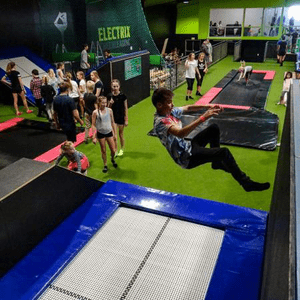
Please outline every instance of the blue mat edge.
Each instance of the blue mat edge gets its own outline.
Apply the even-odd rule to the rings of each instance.
[[[97,231],[111,216],[118,207],[123,206],[160,214],[225,230],[224,238],[220,252],[207,294],[206,299],[228,299],[229,294],[231,299],[258,299],[260,284],[266,226],[268,213],[256,210],[183,195],[176,194],[109,180],[81,206],[62,223],[30,253],[3,277],[0,282],[0,289],[3,300],[10,299],[36,299],[59,273],[63,268],[82,248]],[[156,202],[159,206],[154,209],[147,207],[147,201],[151,203]],[[70,229],[73,234],[70,243],[65,234],[70,234]]]

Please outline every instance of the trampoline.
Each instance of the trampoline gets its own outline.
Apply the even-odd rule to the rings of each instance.
[[[0,258],[6,262],[15,262],[18,255],[18,263],[4,272],[0,284],[1,296],[3,300],[14,299],[67,299],[140,299],[192,299],[214,299],[251,300],[259,298],[263,254],[268,213],[260,211],[157,190],[114,181],[102,183],[59,167],[53,167],[14,193],[2,198],[1,222],[5,229],[1,237]],[[56,190],[46,190],[49,181],[56,185]],[[7,222],[11,222],[11,226],[6,227]],[[13,245],[14,252],[8,249]],[[27,215],[36,216],[30,219]]]
[[[1,141],[0,146],[0,169],[1,169],[22,158],[36,159],[45,162],[52,162],[59,154],[59,150],[60,144],[66,140],[65,134],[60,130],[56,130],[50,123],[28,120],[20,118],[16,118],[0,124],[0,137]],[[84,140],[80,135],[76,142],[81,142]],[[82,131],[82,128],[77,128],[78,133]]]
[[[265,110],[268,93],[272,80],[275,75],[275,71],[260,71],[254,70],[247,87],[244,79],[238,82],[237,81],[239,74],[236,70],[232,70],[214,87],[207,92],[196,104],[201,105],[214,105],[218,104],[224,108],[224,112],[207,120],[206,122],[202,123],[185,138],[190,141],[196,134],[212,124],[217,124],[220,129],[220,140],[221,144],[254,148],[264,150],[275,150],[277,145],[279,119],[278,116]],[[182,118],[183,127],[189,124],[205,112],[204,108],[196,113],[185,114]],[[147,135],[156,136],[153,129]]]

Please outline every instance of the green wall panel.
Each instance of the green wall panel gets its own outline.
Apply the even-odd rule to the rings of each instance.
[[[208,37],[209,33],[210,9],[217,8],[245,8],[268,7],[279,7],[296,5],[300,5],[300,0],[254,0],[250,1],[240,0],[214,0],[210,1],[204,0],[195,1],[190,2],[189,4],[177,4],[177,15],[176,34],[198,34],[198,39],[204,39]],[[266,37],[260,37],[256,39],[266,39]],[[246,37],[242,39],[254,39],[252,38]]]

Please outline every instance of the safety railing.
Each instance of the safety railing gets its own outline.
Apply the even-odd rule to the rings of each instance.
[[[187,60],[187,56],[178,57],[178,59],[172,60],[165,59],[160,66],[152,66],[150,70],[150,88],[155,90],[160,87],[164,87],[173,90],[182,84],[186,81],[185,76],[185,61]],[[222,59],[227,56],[228,50],[228,42],[224,41],[216,44],[212,46],[212,61],[208,63],[210,65],[214,64]],[[196,58],[201,51],[197,51],[195,54]]]

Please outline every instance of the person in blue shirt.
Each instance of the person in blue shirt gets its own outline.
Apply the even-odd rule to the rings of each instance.
[[[198,134],[190,141],[183,139],[188,135],[199,125],[208,119],[221,113],[223,109],[219,105],[212,106],[190,105],[179,107],[174,107],[173,102],[173,92],[165,88],[160,88],[154,91],[152,98],[152,102],[156,109],[154,120],[154,130],[161,142],[175,162],[184,169],[191,169],[206,163],[211,163],[212,169],[220,169],[230,173],[234,178],[247,192],[254,191],[260,191],[268,189],[271,185],[268,183],[260,183],[252,181],[245,173],[241,171],[229,149],[224,147],[220,147],[220,132],[219,128],[215,123],[209,126]],[[189,124],[183,127],[180,119],[185,112],[195,112],[204,108],[208,108],[205,113],[201,115],[195,120]],[[211,148],[205,148],[209,144]]]

